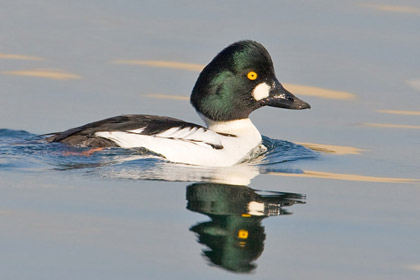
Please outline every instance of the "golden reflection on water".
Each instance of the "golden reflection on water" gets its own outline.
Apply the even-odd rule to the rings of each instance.
[[[164,68],[177,69],[183,70],[196,71],[200,72],[204,67],[204,65],[198,64],[187,63],[171,61],[151,60],[114,60],[113,63],[119,64],[138,65],[142,65],[152,67]]]
[[[399,124],[381,123],[363,123],[362,125],[370,127],[385,128],[393,128],[410,129],[420,129],[420,125],[411,125]]]
[[[2,72],[2,74],[12,75],[17,76],[36,77],[41,78],[45,78],[59,80],[79,79],[82,77],[78,75],[66,72],[62,71],[63,70],[42,69],[33,69],[29,70],[24,70],[10,71]]]
[[[307,86],[294,84],[287,84],[289,83],[283,85],[294,94],[300,95],[317,97],[322,98],[329,99],[350,100],[355,98],[356,96],[353,94],[349,92],[343,91],[339,91],[311,86]]]
[[[420,264],[409,264],[411,265],[407,265],[407,268],[410,270],[416,271],[420,272]]]
[[[377,112],[382,113],[390,114],[405,115],[409,115],[420,116],[420,111],[413,111],[397,110],[377,110]]]
[[[308,170],[304,170],[303,173],[298,174],[294,173],[280,173],[272,172],[266,173],[270,175],[293,177],[317,178],[328,179],[341,180],[348,181],[369,182],[392,183],[411,183],[420,182],[420,179],[399,178],[385,177],[380,177],[368,176],[353,174],[346,174],[327,172],[314,171]]]
[[[362,6],[370,8],[381,11],[399,13],[403,13],[416,14],[420,15],[420,8],[412,6],[395,5],[377,4],[362,4]]]
[[[34,60],[38,61],[40,60],[44,60],[43,58],[39,57],[23,55],[14,54],[10,54],[0,53],[0,59],[20,60]]]
[[[330,153],[339,155],[360,154],[364,151],[368,151],[367,150],[354,147],[346,146],[329,145],[323,144],[310,143],[302,142],[294,142],[297,144],[302,145],[312,150],[318,151],[321,152]]]
[[[178,100],[187,101],[189,100],[189,96],[172,95],[162,94],[154,93],[152,94],[145,94],[144,96],[146,97],[160,99]]]
[[[407,84],[414,89],[420,91],[420,79],[413,79],[406,81]]]
[[[317,87],[311,86],[302,85],[294,84],[283,84],[287,89],[298,95],[318,97],[319,98],[333,99],[344,100],[350,100],[355,98],[357,96],[352,93],[344,91],[339,91]],[[112,62],[117,64],[138,65],[151,67],[166,68],[184,70],[201,72],[205,65],[179,62],[172,61],[153,60],[115,60]],[[159,98],[163,98],[162,95],[150,95],[149,97]],[[169,99],[173,99],[173,97],[169,97]]]

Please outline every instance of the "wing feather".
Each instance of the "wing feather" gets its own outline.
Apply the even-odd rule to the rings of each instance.
[[[157,137],[170,140],[186,141],[198,145],[209,147],[216,149],[222,149],[223,147],[218,134],[202,126],[173,118],[149,115],[122,115],[94,122],[78,127],[67,130],[63,132],[55,133],[47,140],[51,142],[62,142],[74,146],[92,146],[91,143],[99,143],[94,146],[112,146],[112,144],[97,140],[104,139],[108,139],[123,147],[124,140],[130,138],[131,143],[133,134],[145,136]],[[141,140],[137,146],[142,146]]]
[[[170,128],[166,130],[161,131],[157,133],[149,135],[150,136],[169,139],[174,140],[178,140],[185,141],[204,146],[209,146],[215,149],[222,149],[223,146],[220,140],[220,135],[212,131],[198,125],[192,124],[192,126],[178,127],[180,126]],[[128,133],[132,133],[140,135],[148,135],[143,132],[148,129],[146,127],[144,128],[127,131]]]

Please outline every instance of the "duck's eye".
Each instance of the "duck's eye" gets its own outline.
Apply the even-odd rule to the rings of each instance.
[[[256,80],[258,76],[256,72],[252,71],[251,71],[247,74],[247,78],[250,80]]]

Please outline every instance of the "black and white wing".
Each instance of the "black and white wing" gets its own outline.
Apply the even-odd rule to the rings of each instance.
[[[220,139],[220,135],[199,125],[173,118],[149,115],[122,115],[94,122],[58,133],[55,133],[50,137],[46,139],[50,142],[61,142],[71,146],[90,147],[145,147],[150,138],[163,139],[181,141],[214,149],[223,149]]]

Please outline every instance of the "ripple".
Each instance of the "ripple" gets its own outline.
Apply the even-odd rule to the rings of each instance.
[[[21,76],[32,77],[45,78],[59,80],[80,79],[81,77],[80,75],[65,72],[61,70],[43,69],[31,69],[29,70],[24,70],[10,71],[2,72],[2,74],[12,75],[15,76]]]
[[[355,174],[337,173],[323,171],[305,170],[298,168],[293,168],[287,163],[308,160],[315,160],[320,157],[320,154],[302,145],[283,140],[273,139],[263,136],[263,143],[265,147],[256,157],[237,165],[229,167],[217,167],[195,166],[168,162],[161,157],[144,149],[133,149],[111,148],[90,154],[85,152],[90,148],[76,148],[67,146],[61,143],[46,143],[41,136],[20,130],[0,129],[0,171],[35,172],[51,170],[62,171],[72,171],[95,176],[118,179],[178,181],[189,182],[195,181],[210,182],[237,185],[248,185],[253,178],[261,174],[280,176],[327,179],[366,182],[399,183],[418,183],[420,179],[381,177]]]
[[[151,67],[164,68],[176,69],[194,71],[201,71],[204,67],[204,65],[198,64],[179,62],[174,61],[152,60],[114,60],[113,63],[118,64],[139,65],[147,66]]]
[[[69,147],[61,143],[47,143],[43,141],[43,137],[23,131],[3,129],[0,132],[0,154],[2,158],[0,165],[0,170],[21,170],[30,171],[53,170],[82,170],[89,173],[95,173],[103,177],[142,180],[189,181],[208,181],[221,183],[245,185],[249,184],[250,180],[265,170],[280,172],[302,172],[298,170],[291,170],[281,164],[288,162],[306,159],[313,159],[317,157],[317,153],[305,147],[291,142],[263,137],[263,144],[266,148],[260,150],[255,157],[237,165],[227,168],[195,166],[172,163],[144,149],[133,149],[111,148],[90,154],[85,152],[90,148],[79,148]]]
[[[44,58],[32,56],[23,55],[13,54],[0,53],[0,59],[17,60],[28,60],[37,61],[44,60]]]
[[[385,110],[381,109],[383,110],[377,110],[377,112],[382,113],[390,114],[401,115],[407,115],[416,116],[420,116],[420,111],[416,111],[400,110]]]
[[[398,13],[415,14],[420,15],[420,8],[413,6],[394,5],[378,4],[362,4],[362,6],[374,9],[379,11],[390,12]]]
[[[400,124],[382,123],[363,123],[364,126],[382,128],[389,128],[406,129],[420,129],[420,125],[416,125]]]

